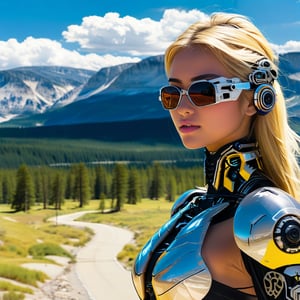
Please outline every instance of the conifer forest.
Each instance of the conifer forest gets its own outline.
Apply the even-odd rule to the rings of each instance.
[[[169,201],[174,201],[178,195],[188,189],[203,185],[204,180],[202,155],[200,151],[185,150],[182,146],[170,145],[160,145],[132,144],[128,143],[118,144],[84,140],[14,139],[0,139],[0,203],[10,204],[15,211],[27,211],[34,205],[40,205],[42,209],[51,208],[59,209],[66,198],[77,202],[79,207],[83,207],[90,201],[99,200],[99,209],[103,208],[104,199],[110,199],[110,205],[104,209],[116,211],[121,210],[124,203],[136,204],[143,198],[148,198],[156,200],[162,197]]]

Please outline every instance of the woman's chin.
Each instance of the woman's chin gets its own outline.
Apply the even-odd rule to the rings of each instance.
[[[192,150],[203,148],[205,146],[202,144],[193,142],[182,139],[182,142],[185,148]]]

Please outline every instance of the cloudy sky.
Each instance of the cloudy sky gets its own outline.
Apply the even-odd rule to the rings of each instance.
[[[188,26],[197,20],[205,18],[210,14],[217,11],[223,11],[243,14],[249,17],[262,31],[271,42],[275,51],[279,53],[295,51],[300,51],[300,0],[187,0],[154,0],[150,1],[138,0],[127,1],[117,0],[53,0],[49,1],[35,0],[9,0],[0,2],[0,70],[14,68],[20,66],[47,65],[59,65],[98,70],[103,67],[128,62],[134,62],[151,55],[162,54],[169,43]]]

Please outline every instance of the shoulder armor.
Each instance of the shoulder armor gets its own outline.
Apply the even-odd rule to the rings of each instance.
[[[249,194],[242,200],[234,216],[234,233],[236,242],[240,249],[248,255],[253,258],[266,267],[273,269],[288,265],[299,264],[300,260],[300,204],[295,199],[285,192],[280,189],[271,187],[260,188]]]
[[[211,276],[201,256],[201,250],[204,239],[212,218],[227,207],[229,203],[219,203],[199,213],[194,216],[190,214],[194,207],[194,201],[200,196],[205,194],[204,190],[198,189],[194,189],[186,192],[180,196],[174,205],[171,218],[159,229],[145,245],[135,259],[131,275],[137,293],[141,299],[148,299],[146,295],[149,291],[149,284],[152,285],[160,300],[171,299],[175,299],[180,293],[184,299],[202,299],[202,296],[206,294],[210,287],[211,280]],[[197,296],[192,298],[192,294]]]
[[[212,278],[208,268],[205,263],[201,251],[204,240],[212,218],[227,207],[229,203],[219,203],[205,210],[196,216],[177,234],[175,238],[163,254],[158,259],[153,270],[152,277],[152,281],[155,288],[157,299],[163,300],[178,299],[202,299],[208,292],[211,286]]]
[[[177,199],[174,203],[171,209],[171,216],[172,216],[178,212],[179,210],[185,206],[190,202],[197,197],[205,195],[207,191],[205,188],[199,188],[201,187],[193,189],[188,190],[179,196]]]
[[[132,278],[135,288],[139,296],[145,295],[145,287],[144,283],[146,279],[147,268],[151,260],[154,255],[155,251],[163,242],[174,230],[182,216],[191,208],[187,205],[188,201],[184,201],[189,194],[188,192],[187,192],[180,196],[181,202],[186,203],[186,205],[182,205],[178,206],[177,212],[174,212],[169,220],[164,224],[160,228],[148,241],[144,246],[140,253],[136,257],[132,271]]]

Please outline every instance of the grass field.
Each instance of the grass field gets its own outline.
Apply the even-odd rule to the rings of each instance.
[[[46,221],[51,217],[55,217],[57,213],[61,214],[65,214],[79,211],[78,207],[78,203],[71,201],[66,201],[61,211],[56,211],[52,209],[43,210],[40,206],[35,206],[28,212],[23,212],[13,213],[8,205],[0,205],[0,291],[6,291],[9,293],[18,293],[17,299],[22,299],[24,293],[32,293],[30,286],[36,287],[39,282],[44,282],[48,277],[41,272],[30,270],[22,267],[22,264],[30,262],[40,262],[55,263],[47,258],[47,255],[67,256],[72,258],[71,254],[64,250],[62,246],[65,245],[76,247],[84,245],[92,236],[92,231],[55,224]],[[135,244],[127,244],[117,257],[124,266],[130,268],[134,258],[141,248],[149,238],[169,217],[170,210],[172,203],[162,199],[158,200],[144,199],[136,205],[125,204],[121,212],[115,213],[88,213],[79,220],[89,222],[96,222],[115,225],[132,230],[135,234]],[[92,200],[89,205],[84,208],[86,210],[97,210],[99,207],[99,200]],[[14,280],[15,284],[9,284],[5,281],[1,281],[2,278]],[[26,284],[30,287],[25,289],[17,283]],[[110,200],[107,200],[106,206],[109,206]]]
[[[92,236],[92,232],[86,228],[85,230],[54,224],[46,220],[56,215],[56,211],[52,209],[43,210],[38,205],[28,212],[23,212],[13,213],[8,205],[0,205],[0,292],[4,293],[3,299],[23,299],[24,293],[32,293],[32,288],[36,287],[48,278],[45,273],[28,269],[22,266],[24,263],[57,263],[46,256],[50,255],[59,256],[64,256],[74,261],[76,259],[68,251],[64,249],[64,245],[76,247],[84,245]],[[67,201],[62,213],[68,213],[76,211],[78,204]],[[87,209],[95,208],[97,204],[94,200]],[[7,280],[13,281],[13,283],[7,282]],[[25,289],[24,284],[27,286]]]

